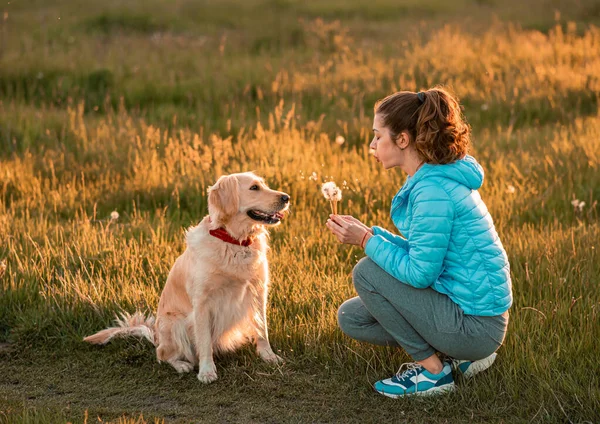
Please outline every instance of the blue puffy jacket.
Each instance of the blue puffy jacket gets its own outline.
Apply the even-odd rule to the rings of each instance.
[[[496,231],[491,217],[477,190],[483,183],[483,170],[473,157],[467,155],[464,159],[445,165],[424,164],[413,176],[409,177],[392,201],[391,217],[395,225],[406,239],[377,226],[373,227],[374,234],[368,241],[365,248],[366,254],[384,270],[402,282],[418,288],[432,287],[436,291],[447,295],[462,308],[466,314],[484,316],[500,315],[512,305],[511,277],[507,256]]]

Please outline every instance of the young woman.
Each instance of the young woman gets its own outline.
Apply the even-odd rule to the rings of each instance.
[[[401,347],[415,360],[403,372],[374,384],[379,393],[395,398],[410,394],[430,394],[454,389],[452,366],[467,378],[489,367],[495,359],[497,350],[504,340],[512,298],[509,263],[489,213],[477,190],[482,186],[484,173],[480,165],[468,153],[470,145],[470,128],[463,120],[458,101],[444,89],[438,87],[422,92],[397,92],[375,104],[374,138],[370,145],[376,159],[387,169],[398,167],[409,176],[392,201],[391,218],[404,238],[377,226],[370,228],[351,216],[331,215],[326,225],[340,242],[364,247],[366,255],[353,269],[353,279],[358,295],[342,304],[338,312],[339,324],[344,333],[355,339],[375,344]],[[455,359],[443,363],[436,352]]]

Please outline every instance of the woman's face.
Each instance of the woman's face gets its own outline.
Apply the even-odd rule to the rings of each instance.
[[[372,149],[374,157],[387,169],[402,165],[404,162],[405,151],[400,148],[396,141],[391,138],[390,131],[384,125],[380,115],[376,114],[374,118],[373,129],[374,137],[369,147]],[[403,141],[400,136],[399,142]]]

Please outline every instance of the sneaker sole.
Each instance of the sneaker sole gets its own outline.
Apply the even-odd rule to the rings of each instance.
[[[474,361],[470,367],[462,374],[464,378],[471,378],[477,374],[489,368],[494,362],[498,354],[494,353],[493,354],[481,360]]]
[[[410,393],[402,395],[397,395],[380,391],[375,389],[376,392],[390,398],[395,399],[402,398],[408,396],[432,396],[439,395],[447,393],[452,392],[456,389],[454,382],[450,383],[441,387],[429,389],[430,390],[425,391]]]

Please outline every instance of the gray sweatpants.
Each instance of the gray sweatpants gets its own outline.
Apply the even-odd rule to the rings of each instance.
[[[430,288],[418,289],[399,281],[383,270],[369,258],[365,257],[358,262],[353,271],[353,281],[359,296],[348,300],[341,305],[338,312],[338,323],[343,332],[354,339],[384,346],[400,346],[417,362],[429,357],[437,351],[461,360],[475,360],[487,357],[499,348],[504,339],[508,322],[508,312],[498,316],[488,317],[468,315],[447,296]]]

